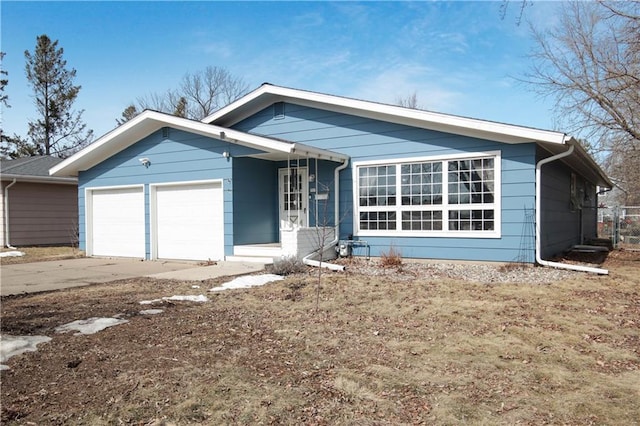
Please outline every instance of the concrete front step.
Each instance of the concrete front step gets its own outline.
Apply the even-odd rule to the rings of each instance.
[[[225,260],[231,262],[244,262],[253,263],[270,264],[274,264],[274,257],[262,256],[244,256],[234,255],[232,256],[226,256]]]
[[[234,246],[233,253],[234,251],[234,256],[263,257],[277,258],[282,256],[282,248],[278,245],[241,245],[237,246]]]

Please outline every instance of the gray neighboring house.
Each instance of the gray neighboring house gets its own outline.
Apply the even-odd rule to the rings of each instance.
[[[0,179],[1,183],[0,200],[0,220],[2,225],[0,229],[0,242],[3,247],[21,246],[68,245],[77,243],[78,204],[77,199],[77,177],[53,177],[49,175],[49,169],[64,160],[49,156],[37,156],[10,160],[0,159]]]

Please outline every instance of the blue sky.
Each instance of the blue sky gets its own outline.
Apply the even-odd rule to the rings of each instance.
[[[74,107],[84,110],[84,122],[100,136],[113,128],[125,107],[142,96],[176,87],[185,72],[197,72],[210,65],[227,68],[234,76],[242,77],[252,89],[264,82],[343,96],[388,103],[416,92],[421,107],[434,111],[552,130],[554,124],[550,100],[541,100],[526,86],[515,81],[528,69],[532,41],[526,24],[519,26],[515,23],[520,0],[510,0],[505,20],[500,19],[500,1],[452,2],[168,2],[1,2],[1,48],[6,54],[2,67],[9,72],[7,91],[11,108],[3,108],[2,123],[5,133],[26,136],[28,120],[36,118],[31,91],[24,76],[24,50],[34,51],[37,35],[46,34],[63,48],[67,65],[77,70],[76,84],[83,86]],[[526,9],[525,17],[539,28],[552,24],[557,2],[535,2]]]

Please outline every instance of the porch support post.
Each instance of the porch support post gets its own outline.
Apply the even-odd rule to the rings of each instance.
[[[287,173],[288,179],[285,180],[284,185],[284,192],[283,196],[284,200],[284,207],[287,213],[287,228],[291,224],[290,217],[290,200],[287,199],[288,196],[290,196],[291,184],[291,161],[290,154],[287,154]]]

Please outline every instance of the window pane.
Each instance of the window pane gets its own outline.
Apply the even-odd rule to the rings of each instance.
[[[493,165],[493,159],[476,159],[472,160],[453,160],[449,161],[449,178],[450,184],[448,188],[449,192],[449,202],[452,204],[472,204],[493,203],[494,183],[493,178],[494,174]],[[453,184],[459,183],[457,189]]]
[[[442,167],[441,162],[422,162],[408,165],[404,165],[400,168],[402,173],[401,180],[401,190],[403,195],[412,195],[412,197],[403,197],[402,201],[402,205],[429,205],[433,203],[433,198],[428,196],[434,192],[439,193],[442,191],[442,180],[441,171]]]
[[[479,210],[465,210],[449,211],[449,230],[456,231],[490,231],[494,230],[494,210]]]

